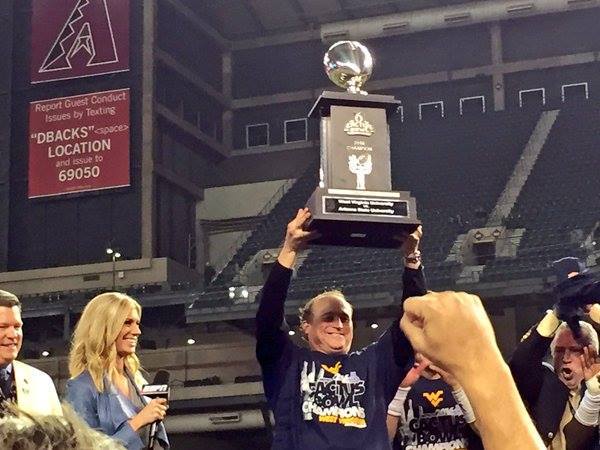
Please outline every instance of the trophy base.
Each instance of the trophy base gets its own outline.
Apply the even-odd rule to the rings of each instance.
[[[310,244],[361,247],[388,248],[398,248],[402,242],[402,237],[414,232],[421,222],[417,219],[415,198],[411,197],[409,192],[392,192],[318,188],[315,191],[306,204],[312,215],[308,230],[315,230],[322,234],[320,238],[314,240]]]

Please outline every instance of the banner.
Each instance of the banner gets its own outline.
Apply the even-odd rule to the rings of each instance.
[[[29,109],[29,198],[58,195],[127,186],[130,182],[130,97],[129,88],[32,102]]]
[[[31,69],[31,83],[37,83],[65,79],[78,78],[129,70],[129,1],[119,0],[32,0]]]

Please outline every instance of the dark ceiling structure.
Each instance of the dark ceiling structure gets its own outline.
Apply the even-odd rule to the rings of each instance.
[[[468,0],[215,0],[211,1],[183,0],[185,4],[199,15],[224,38],[232,41],[270,36],[278,34],[315,29],[326,23],[344,21],[404,12],[458,5],[473,2]]]

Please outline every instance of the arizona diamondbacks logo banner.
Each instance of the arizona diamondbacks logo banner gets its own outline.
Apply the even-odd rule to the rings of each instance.
[[[35,83],[92,76],[129,70],[129,1],[119,0],[32,0],[31,73],[31,82]]]

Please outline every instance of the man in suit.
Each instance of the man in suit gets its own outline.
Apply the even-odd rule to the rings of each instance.
[[[21,303],[15,295],[9,292],[0,290],[0,405],[6,401],[14,401],[21,410],[32,414],[51,415],[62,415],[62,410],[55,387],[50,377],[45,373],[31,366],[16,360],[22,344],[23,335],[21,313]]]
[[[598,414],[600,407],[600,383],[597,377],[600,373],[600,365],[597,360],[599,346],[597,333],[591,323],[579,321],[579,337],[574,333],[570,325],[560,319],[560,306],[558,301],[554,310],[547,311],[543,318],[528,332],[517,346],[510,360],[509,364],[519,392],[533,419],[540,435],[550,450],[592,449],[598,440],[597,428]],[[579,286],[593,286],[594,280],[587,272],[582,261],[570,256],[553,262],[559,287],[570,286],[579,290]],[[589,318],[595,323],[598,319],[598,305],[589,308]],[[549,349],[553,364],[549,364],[544,361]],[[578,429],[577,423],[582,424]]]

